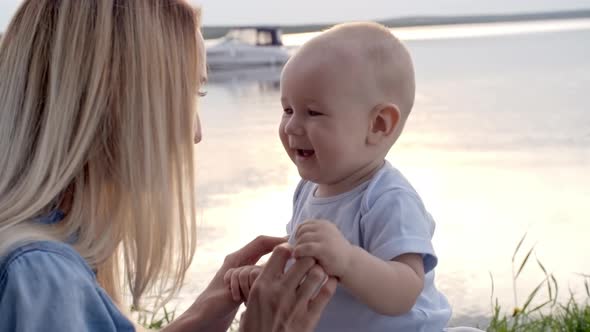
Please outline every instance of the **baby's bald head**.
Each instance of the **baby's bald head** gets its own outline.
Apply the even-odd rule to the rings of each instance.
[[[415,94],[415,82],[413,65],[409,53],[402,43],[385,27],[377,23],[361,22],[341,24],[328,30],[306,43],[289,63],[306,62],[315,61],[318,67],[327,67],[328,72],[341,72],[348,73],[347,78],[353,82],[359,95],[366,94],[367,102],[376,104],[381,103],[392,103],[398,106],[401,114],[402,127],[413,106]]]

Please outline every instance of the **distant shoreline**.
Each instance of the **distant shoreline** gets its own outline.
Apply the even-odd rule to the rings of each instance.
[[[378,22],[392,28],[397,27],[410,27],[440,25],[466,24],[512,22],[546,20],[569,19],[590,18],[590,9],[585,10],[577,10],[552,12],[532,13],[514,14],[492,15],[460,16],[417,16],[378,20]],[[285,34],[294,33],[300,33],[320,31],[330,27],[334,23],[326,23],[322,24],[294,25],[259,25],[262,26],[269,26],[280,27]],[[205,39],[210,39],[219,38],[226,34],[230,29],[237,26],[206,26],[202,28]]]

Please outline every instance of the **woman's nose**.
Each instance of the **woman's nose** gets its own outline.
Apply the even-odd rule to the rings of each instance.
[[[194,144],[198,144],[201,141],[202,137],[202,132],[200,120],[200,119],[197,113],[195,116],[194,127]]]

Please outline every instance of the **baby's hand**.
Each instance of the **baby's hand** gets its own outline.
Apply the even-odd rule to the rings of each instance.
[[[345,274],[349,266],[349,252],[352,246],[339,230],[332,222],[325,220],[310,220],[300,225],[297,230],[295,236],[295,240],[294,257],[297,258],[309,256],[315,258],[324,269],[328,275],[340,278]]]
[[[230,269],[229,269],[224,276],[224,280],[225,284],[229,286],[232,296],[233,300],[237,302],[247,302],[250,290],[252,285],[256,279],[259,275],[262,268],[259,266],[253,265]]]

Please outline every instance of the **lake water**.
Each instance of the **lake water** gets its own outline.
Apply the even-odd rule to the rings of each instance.
[[[482,322],[490,315],[491,273],[500,304],[510,311],[514,303],[511,258],[516,245],[526,232],[527,237],[517,258],[519,262],[530,247],[536,245],[535,254],[517,281],[518,300],[521,305],[528,294],[545,276],[534,260],[536,256],[560,283],[561,294],[566,297],[568,287],[577,294],[583,293],[583,278],[577,274],[590,272],[590,36],[590,20],[560,21],[395,29],[406,42],[414,58],[417,77],[417,97],[415,107],[403,135],[387,158],[407,176],[421,195],[437,223],[434,245],[438,255],[437,285],[454,306],[454,322],[471,323]],[[277,127],[282,111],[279,100],[279,67],[256,70],[211,74],[206,97],[200,101],[204,138],[197,147],[199,190],[199,241],[197,253],[178,303],[178,311],[184,310],[209,281],[226,254],[240,247],[259,234],[283,235],[291,213],[292,192],[300,178],[278,140]],[[297,46],[311,35],[284,36],[286,43]]]

